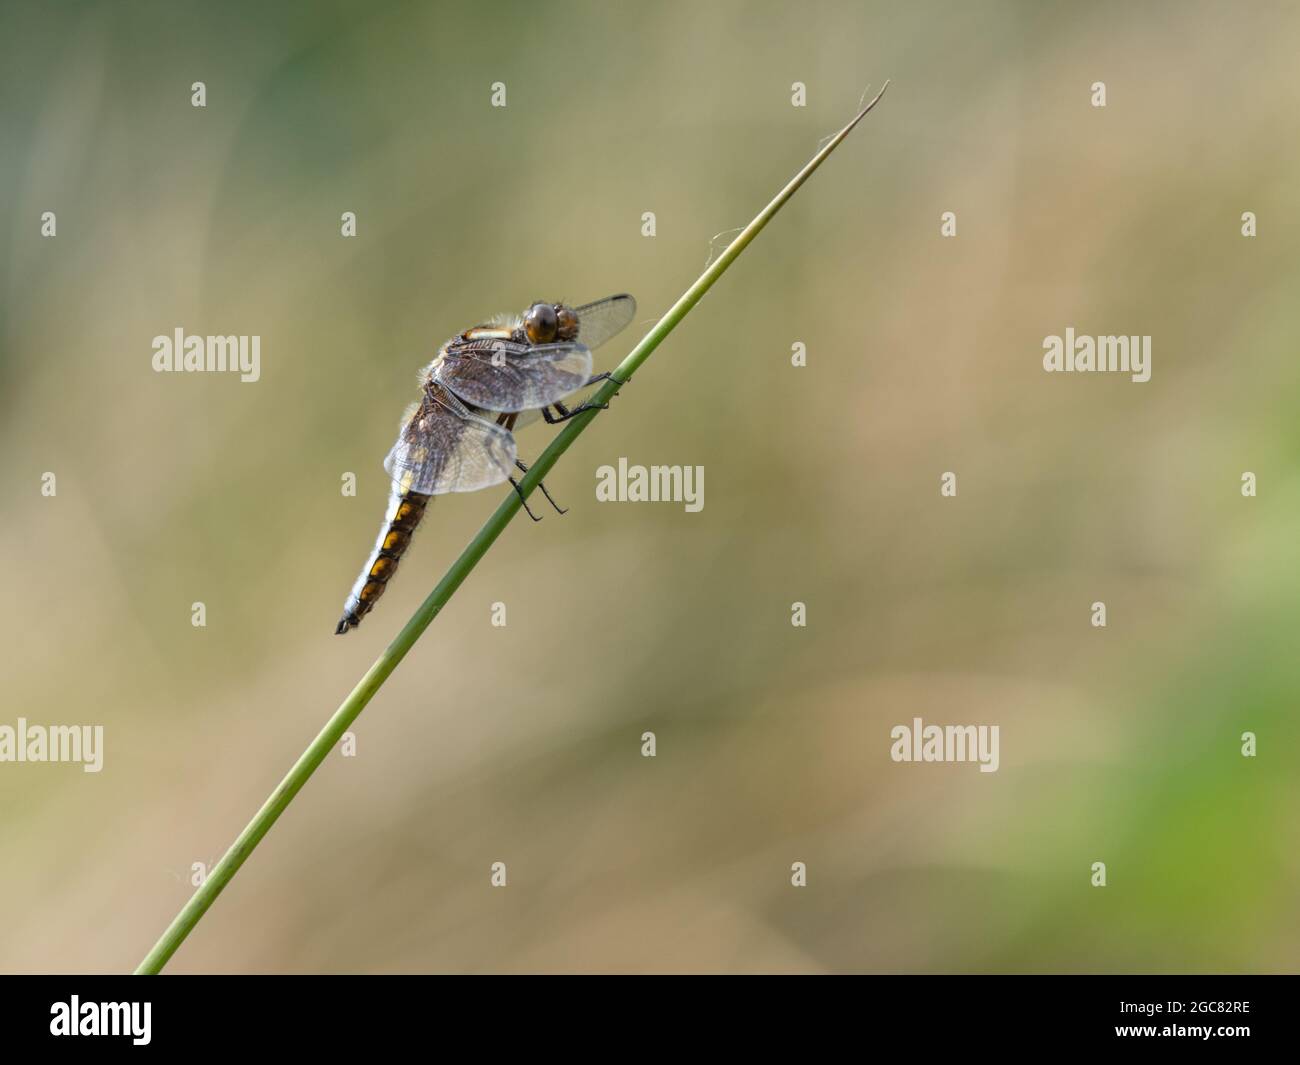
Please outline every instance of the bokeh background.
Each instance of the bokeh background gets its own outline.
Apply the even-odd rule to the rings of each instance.
[[[0,544],[8,586],[0,616],[0,723],[104,724],[106,768],[0,764],[0,970],[128,971],[188,898],[191,862],[214,862],[500,499],[501,490],[437,500],[380,608],[347,640],[331,632],[382,516],[387,486],[381,464],[421,367],[452,332],[534,300],[635,293],[639,322],[600,353],[608,369],[704,266],[713,234],[744,224],[886,76],[886,100],[766,231],[547,479],[570,514],[514,523],[359,720],[356,757],[331,756],[172,961],[169,972],[1281,971],[1298,967],[1300,506],[1298,388],[1300,6],[1262,3],[3,4],[0,58]],[[1077,331],[1153,335],[1153,380],[1044,374],[1042,337]],[[152,372],[150,338],[174,330],[262,335],[262,380]],[[892,763],[888,730],[911,719],[1001,726],[1001,769]],[[705,466],[705,508],[595,503],[595,467],[619,460]],[[521,432],[521,455],[539,453],[550,429]],[[958,498],[940,499],[939,476],[958,472]],[[790,887],[791,862],[808,862],[809,887]],[[1092,601],[1108,603],[1108,628],[1089,625]],[[509,887],[488,886],[496,860],[508,862]],[[944,210],[958,213],[958,237],[940,238]],[[1240,756],[1244,730],[1258,733],[1258,758]],[[508,107],[489,107],[492,82],[506,82]],[[44,210],[57,212],[57,238],[39,236]],[[658,734],[658,757],[640,757],[644,730]],[[190,106],[193,81],[207,83],[207,109]],[[790,626],[793,601],[808,604],[807,628]],[[191,602],[207,603],[207,628],[190,625]],[[1108,107],[1090,106],[1092,82],[1107,83]],[[346,210],[359,215],[355,240],[338,233]]]

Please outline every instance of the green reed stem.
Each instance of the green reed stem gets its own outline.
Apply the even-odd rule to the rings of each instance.
[[[135,970],[136,974],[156,974],[160,971],[317,768],[521,508],[520,495],[511,490],[386,650],[382,653],[322,729]],[[663,316],[614,371],[615,380],[607,380],[589,401],[595,404],[608,403],[734,261],[779,210],[883,96],[888,80],[873,100],[820,149]],[[600,412],[594,409],[570,419],[533,464],[519,485],[526,497]]]

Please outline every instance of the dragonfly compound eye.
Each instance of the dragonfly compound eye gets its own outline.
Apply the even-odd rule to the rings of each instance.
[[[562,305],[557,305],[556,308],[558,328],[557,333],[558,339],[562,341],[572,341],[578,336],[579,328],[579,319],[575,312],[571,309]]]
[[[553,342],[556,338],[558,326],[558,318],[554,307],[544,303],[538,303],[531,306],[524,318],[524,326],[528,341],[533,344],[544,344]]]

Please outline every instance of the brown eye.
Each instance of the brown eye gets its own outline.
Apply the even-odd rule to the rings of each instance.
[[[579,321],[577,316],[570,308],[563,306],[558,306],[557,312],[558,329],[557,333],[559,340],[570,341],[577,337],[579,329]]]
[[[536,303],[529,309],[524,318],[524,327],[528,341],[533,344],[544,344],[553,342],[556,338],[558,323],[556,311],[550,304]]]

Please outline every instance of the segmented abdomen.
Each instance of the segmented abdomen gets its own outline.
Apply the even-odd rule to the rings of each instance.
[[[343,634],[356,627],[382,595],[410,541],[411,536],[423,516],[430,498],[427,494],[403,490],[395,482],[387,513],[376,545],[345,603],[343,615],[336,628],[336,634]]]

